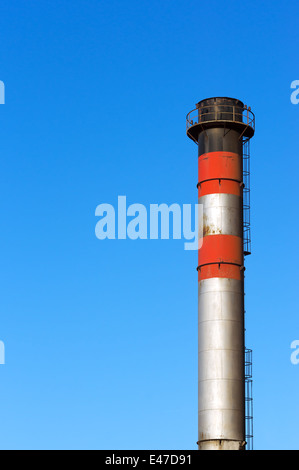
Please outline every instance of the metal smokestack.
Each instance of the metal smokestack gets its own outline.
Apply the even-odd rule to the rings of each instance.
[[[199,346],[198,353],[199,375],[199,416],[198,450],[245,450],[245,355],[244,332],[244,256],[250,252],[250,230],[248,215],[249,204],[243,200],[249,193],[248,185],[244,184],[244,176],[250,178],[245,164],[249,151],[243,152],[254,133],[255,124],[253,112],[237,99],[218,97],[200,101],[194,110],[187,115],[187,135],[198,144],[198,202],[203,205],[203,245],[198,251],[198,266]]]

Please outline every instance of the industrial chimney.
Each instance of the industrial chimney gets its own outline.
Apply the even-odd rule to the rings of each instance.
[[[201,247],[198,251],[198,309],[199,345],[198,352],[199,378],[198,397],[199,415],[198,446],[199,450],[242,450],[246,449],[245,424],[245,377],[244,306],[244,256],[250,253],[249,184],[249,141],[254,134],[255,126],[254,116],[250,109],[237,99],[219,97],[201,100],[187,116],[187,134],[198,146],[198,203],[203,205],[203,237]]]

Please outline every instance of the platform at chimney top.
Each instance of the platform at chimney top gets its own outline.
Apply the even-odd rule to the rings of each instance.
[[[216,98],[211,98],[203,100],[196,104],[196,108],[188,113],[186,119],[186,129],[188,137],[197,143],[199,134],[208,129],[217,127],[229,131],[230,129],[234,129],[240,132],[240,138],[250,139],[254,135],[255,129],[255,117],[250,107],[248,107],[239,100],[231,98],[220,97]]]

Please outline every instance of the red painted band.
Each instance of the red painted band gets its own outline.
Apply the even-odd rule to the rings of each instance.
[[[205,265],[198,269],[198,282],[204,279],[217,278],[217,277],[224,278],[240,280],[244,280],[244,270],[240,266],[229,264],[208,264],[210,265]]]
[[[199,240],[198,261],[198,266],[206,265],[213,263],[227,263],[234,264],[239,266],[243,266],[244,262],[243,251],[243,242],[242,238],[232,235],[226,235],[219,234],[213,235],[206,236]]]
[[[243,187],[241,182],[226,179],[213,179],[198,184],[198,198],[199,198],[208,194],[223,193],[236,195],[242,197],[243,193],[242,189]]]
[[[243,164],[241,155],[235,153],[222,151],[220,152],[213,152],[202,154],[198,159],[198,179],[199,183],[209,180],[213,179],[226,178],[237,181],[241,184],[243,177],[242,179],[243,171],[242,166]]]

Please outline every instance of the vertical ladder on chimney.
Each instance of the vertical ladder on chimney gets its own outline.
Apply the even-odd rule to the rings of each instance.
[[[251,237],[250,214],[250,139],[246,138],[248,139],[243,139],[243,181],[244,185],[243,190],[243,232],[244,254],[245,256],[251,254]]]
[[[245,348],[245,430],[246,450],[253,450],[253,406],[252,383],[252,350]]]

